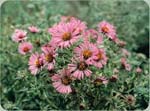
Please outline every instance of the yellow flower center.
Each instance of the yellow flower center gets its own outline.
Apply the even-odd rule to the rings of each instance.
[[[103,56],[101,52],[100,51],[97,55],[97,61],[101,60],[102,58],[103,60]]]
[[[92,56],[92,52],[89,50],[84,50],[83,52],[83,56],[86,60],[87,59]]]
[[[62,35],[62,39],[65,41],[72,39],[71,38],[71,33],[67,32],[66,32]]]
[[[103,26],[105,27],[102,27],[101,31],[102,29],[102,32],[107,33],[109,32],[109,28],[107,26]]]
[[[24,47],[23,50],[24,52],[28,52],[30,49],[28,47]]]
[[[69,85],[71,82],[72,81],[71,78],[67,77],[69,76],[65,76],[61,79],[63,84],[65,85]]]
[[[86,63],[82,61],[83,62],[78,63],[78,69],[82,71],[86,69],[87,68],[87,64]]]
[[[94,82],[94,84],[99,85],[103,84],[102,83],[102,80],[97,78]]]
[[[53,60],[53,55],[52,54],[48,54],[45,56],[45,60],[48,62],[52,62]]]
[[[36,67],[39,67],[37,68],[41,67],[41,64],[38,58],[35,62]]]

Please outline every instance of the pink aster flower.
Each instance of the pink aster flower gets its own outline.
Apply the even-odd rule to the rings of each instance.
[[[61,18],[61,22],[67,22],[65,23],[72,21],[70,20],[77,19],[75,17],[71,16],[62,16]]]
[[[85,42],[81,44],[77,47],[74,49],[75,55],[78,57],[84,58],[87,62],[88,64],[92,64],[92,62],[90,62],[94,59],[93,58],[95,51],[97,51],[97,49],[96,45],[92,44],[94,43],[88,43],[90,42],[86,41]]]
[[[142,70],[139,66],[137,69],[136,67],[136,72],[139,73],[143,72],[142,71]]]
[[[35,26],[32,26],[28,27],[28,30],[33,33],[38,33],[39,31],[39,29]]]
[[[69,22],[70,24],[73,28],[74,33],[82,34],[84,31],[85,33],[85,31],[87,28],[86,23],[81,21],[82,20],[80,20],[76,18],[74,19],[73,19]]]
[[[121,63],[124,68],[128,71],[132,70],[131,69],[131,65],[127,63],[127,62],[126,58],[122,57],[124,58],[121,58]]]
[[[99,76],[101,77],[97,77],[94,81],[95,84],[98,85],[104,84],[104,85],[108,83],[108,81],[106,77],[104,76]]]
[[[126,45],[126,42],[121,40],[117,38],[113,41],[118,45],[118,46],[123,47]]]
[[[78,79],[83,79],[85,75],[86,76],[88,77],[91,76],[92,72],[88,69],[88,65],[86,61],[82,58],[77,58],[75,59],[76,58],[72,59],[72,63],[67,65],[69,66],[68,67],[73,74],[74,77]]]
[[[93,60],[90,65],[93,65],[98,68],[102,68],[105,64],[106,65],[108,59],[104,50],[105,49],[100,48],[96,50],[93,57],[92,58]]]
[[[126,95],[124,99],[125,99],[125,103],[126,101],[129,105],[134,106],[136,102],[136,98],[132,95]]]
[[[56,47],[54,46],[53,45],[50,41],[49,43],[43,45],[41,48],[42,51],[45,52],[45,49],[49,48],[53,48],[51,49],[56,50]]]
[[[84,32],[87,27],[85,22],[83,22],[77,18],[76,18],[72,16],[62,16],[61,18],[61,22],[59,23],[69,23],[73,26],[71,27],[74,27],[74,31],[80,33]]]
[[[26,31],[18,29],[16,29],[12,36],[12,40],[16,42],[21,42],[25,40],[26,40],[27,36],[26,38],[27,32]]]
[[[103,42],[103,38],[102,37],[97,31],[93,29],[90,29],[86,31],[83,35],[85,40],[87,40],[93,43],[97,43],[98,45],[102,43]]]
[[[124,65],[126,70],[129,71],[131,71],[131,65],[130,64],[126,64]]]
[[[114,74],[118,74],[119,72],[120,71],[116,68],[114,68],[113,73]]]
[[[44,53],[42,54],[45,67],[46,65],[47,67],[47,69],[50,70],[54,69],[55,61],[56,53],[55,52],[55,48],[51,47],[53,46],[47,45],[45,45],[41,48]]]
[[[105,21],[103,21],[99,23],[98,26],[100,32],[106,34],[108,37],[109,38],[112,40],[115,40],[117,38],[116,35],[116,30],[114,26],[109,23]]]
[[[127,64],[126,58],[122,57],[121,60],[121,64],[124,65],[122,64]]]
[[[50,40],[49,43],[46,44],[51,47],[53,47],[56,51],[58,47],[58,43],[57,45],[54,41]]]
[[[61,71],[59,72],[61,73],[53,75],[51,78],[53,82],[52,84],[55,89],[60,93],[64,94],[68,94],[72,92],[71,85],[70,85],[72,81],[71,77],[71,73],[69,69],[64,69]]]
[[[48,29],[48,31],[52,36],[52,40],[51,40],[53,44],[58,44],[56,45],[62,48],[68,47],[77,41],[79,37],[79,32],[74,30],[75,27],[73,27],[75,26],[69,23],[61,23],[57,25],[56,25],[51,28]]]
[[[115,74],[114,76],[113,74],[109,80],[112,82],[116,82],[118,79],[118,75]]]
[[[18,50],[20,54],[25,55],[27,53],[32,51],[33,47],[31,43],[29,42],[23,42],[19,44]]]
[[[124,56],[129,56],[130,54],[130,52],[126,49],[122,48],[121,50]]]
[[[30,56],[28,66],[29,64],[29,69],[31,72],[31,74],[36,75],[43,67],[43,60],[42,55],[41,55],[36,52],[37,53],[33,54]]]

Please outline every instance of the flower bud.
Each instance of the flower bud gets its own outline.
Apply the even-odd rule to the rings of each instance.
[[[112,76],[109,80],[112,82],[116,82],[118,78],[118,75],[112,75]]]

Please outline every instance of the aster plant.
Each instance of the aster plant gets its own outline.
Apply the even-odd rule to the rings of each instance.
[[[126,81],[129,79],[134,81],[138,75],[144,71],[140,67],[140,62],[137,64],[132,62],[131,58],[132,54],[125,48],[126,43],[117,37],[117,31],[115,27],[110,22],[104,21],[98,23],[97,27],[93,28],[88,28],[86,23],[77,18],[70,16],[62,16],[59,22],[47,29],[47,32],[43,32],[47,36],[49,36],[48,41],[44,41],[41,45],[35,45],[37,42],[30,41],[28,34],[30,34],[38,36],[43,30],[35,26],[28,27],[29,32],[19,29],[15,30],[12,36],[12,40],[18,43],[18,49],[19,53],[23,56],[27,56],[28,60],[28,71],[32,76],[32,78],[41,79],[44,81],[47,80],[45,85],[50,87],[49,93],[56,97],[56,101],[51,109],[103,109],[112,109],[115,107],[117,110],[119,105],[121,105],[130,109],[134,108],[136,103],[136,96],[138,96],[134,93],[134,86],[129,86],[130,82]],[[60,99],[62,100],[62,104],[67,104],[61,107],[59,103],[56,102]],[[127,88],[131,88],[131,91],[128,92]],[[55,101],[53,98],[48,101]],[[70,106],[66,105],[69,104]]]

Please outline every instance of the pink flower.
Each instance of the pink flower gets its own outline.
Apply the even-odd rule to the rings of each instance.
[[[129,56],[130,54],[131,53],[127,50],[123,48],[121,50],[124,56]]]
[[[51,47],[53,47],[56,51],[58,47],[58,43],[57,45],[54,41],[50,40],[52,41],[48,41],[50,42],[46,44]]]
[[[34,26],[30,26],[29,28],[28,26],[28,30],[33,33],[38,33],[39,31],[39,29],[38,28]]]
[[[80,20],[76,18],[74,20],[73,18],[70,22],[70,25],[75,29],[73,29],[75,33],[81,34],[81,33],[85,32],[85,31],[87,28],[86,23],[81,21],[82,20]]]
[[[121,63],[122,65],[127,63],[126,58],[122,57],[121,59]]]
[[[84,32],[87,27],[85,22],[83,22],[77,18],[76,18],[72,16],[62,16],[61,18],[61,22],[59,23],[70,23],[74,29],[74,31],[80,33]]]
[[[131,71],[131,65],[130,64],[126,64],[124,65],[126,70],[129,71]]]
[[[98,85],[104,84],[104,85],[108,83],[108,81],[105,76],[99,76],[101,77],[97,77],[94,81],[95,84]]]
[[[51,28],[50,27],[48,31],[52,36],[52,40],[51,40],[53,44],[58,44],[56,45],[62,48],[69,47],[78,40],[80,34],[78,34],[80,33],[73,28],[75,28],[73,24],[67,23],[61,23],[57,25],[56,25]]]
[[[67,22],[65,23],[72,21],[70,20],[77,19],[75,17],[71,16],[62,16],[61,18],[61,22]]]
[[[52,48],[50,49],[56,50],[56,47],[52,45],[54,44],[49,43],[45,44],[41,47],[41,49],[44,53],[45,51],[46,53],[47,48]]]
[[[78,79],[83,79],[85,75],[86,76],[89,77],[89,75],[90,77],[92,72],[88,69],[88,65],[86,61],[85,62],[83,58],[78,58],[74,59],[76,58],[72,59],[72,63],[67,65],[69,66],[68,67],[73,74],[74,77]]]
[[[143,72],[142,71],[142,70],[139,66],[137,69],[136,67],[136,72],[139,73]]]
[[[61,73],[53,75],[51,78],[53,82],[52,84],[55,89],[60,93],[64,94],[68,94],[72,92],[71,85],[70,85],[72,81],[71,77],[71,73],[69,69],[64,69],[61,71],[59,72]]]
[[[91,42],[97,43],[98,45],[102,43],[103,42],[103,38],[102,37],[97,31],[93,29],[90,29],[86,31],[83,35],[85,40],[87,40]]]
[[[26,31],[18,29],[16,29],[12,36],[12,40],[16,42],[21,42],[25,40],[26,40],[27,36],[26,38],[27,32]]]
[[[124,58],[121,58],[121,63],[124,68],[128,71],[132,70],[131,69],[131,65],[127,63],[127,62],[126,58],[122,57]]]
[[[54,48],[49,45],[45,45],[41,48],[44,53],[42,54],[45,67],[46,65],[47,67],[47,69],[50,70],[54,69],[55,61],[56,53],[55,52],[55,48]]]
[[[100,48],[96,50],[93,57],[92,58],[93,60],[90,65],[94,65],[96,67],[101,68],[105,65],[106,65],[108,58],[106,56],[104,49],[101,48],[100,50]]]
[[[116,30],[114,26],[109,23],[105,21],[103,21],[99,23],[98,26],[100,32],[106,34],[108,37],[109,38],[112,40],[115,40],[117,38],[116,35]]]
[[[113,41],[118,45],[118,46],[123,47],[126,45],[126,42],[121,40],[117,38]]]
[[[112,75],[110,79],[108,79],[112,82],[116,82],[118,79],[118,75]]]
[[[126,101],[129,105],[134,106],[135,106],[136,100],[136,98],[132,95],[126,95],[124,99],[125,99],[125,103]]]
[[[92,43],[90,43],[87,41],[85,41],[85,42],[81,44],[77,47],[74,49],[75,55],[78,57],[84,58],[87,62],[89,64],[93,64],[91,63],[93,59],[92,57],[94,56],[95,51],[97,51],[97,47]]]
[[[28,62],[29,66],[29,70],[31,71],[31,74],[36,75],[43,67],[43,60],[42,55],[41,55],[36,52],[36,53],[31,55],[29,59],[29,64]]]
[[[116,67],[115,69],[114,67],[113,74],[119,73],[119,71]]]
[[[29,42],[23,42],[19,44],[19,46],[18,50],[20,54],[25,55],[27,53],[32,51],[33,47],[31,43]]]

